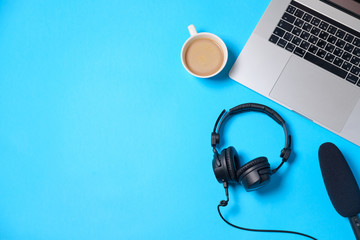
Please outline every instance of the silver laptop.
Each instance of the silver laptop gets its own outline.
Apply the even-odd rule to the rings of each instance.
[[[360,0],[272,0],[253,33],[236,61],[229,74],[231,78],[253,90],[298,113],[318,124],[360,146],[360,23]]]

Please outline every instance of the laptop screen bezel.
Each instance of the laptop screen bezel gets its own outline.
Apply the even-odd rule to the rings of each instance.
[[[336,3],[331,1],[332,0],[319,0],[325,3],[342,11],[350,15],[359,19],[360,21],[360,14],[354,12]],[[359,2],[359,6],[360,6],[360,2],[358,0],[355,2]]]

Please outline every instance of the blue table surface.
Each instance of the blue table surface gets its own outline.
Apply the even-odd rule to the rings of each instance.
[[[223,210],[224,216],[235,224],[245,227],[301,231],[321,239],[354,239],[348,220],[337,214],[329,199],[322,179],[317,156],[319,145],[328,141],[335,143],[343,152],[356,177],[360,179],[360,148],[230,79],[227,74],[271,0],[229,1],[113,1],[39,1],[1,0],[0,5],[0,240],[112,239],[306,239],[299,236],[282,234],[245,232],[229,227],[218,216],[216,206],[224,196],[224,190],[216,180],[211,166],[212,154],[210,143],[210,134],[219,112],[242,103],[253,102],[267,105],[280,113],[289,125],[293,140],[293,154],[291,160],[272,179],[271,184],[259,191],[248,193],[240,186],[230,187],[230,205]],[[238,150],[242,164],[259,156],[267,156],[273,168],[280,161],[279,154],[284,142],[282,129],[270,117],[257,113],[247,113],[232,118],[225,127],[222,147],[233,145]],[[181,47],[189,36],[187,28],[188,24],[194,24],[199,32],[212,32],[223,39],[229,49],[229,60],[224,70],[217,78],[199,79],[192,76],[183,68],[180,58]]]

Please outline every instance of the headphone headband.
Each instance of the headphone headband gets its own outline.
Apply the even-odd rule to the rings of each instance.
[[[229,114],[235,114],[243,112],[251,111],[255,111],[262,112],[266,114],[272,118],[281,125],[285,123],[285,122],[277,112],[276,112],[272,109],[264,105],[253,103],[245,103],[247,104],[242,104],[232,108],[229,110]]]
[[[277,112],[270,108],[264,105],[255,103],[245,103],[247,104],[242,104],[232,108],[228,111],[227,113],[225,109],[221,112],[215,124],[214,129],[211,135],[211,144],[213,148],[213,151],[217,153],[216,146],[220,141],[220,134],[219,134],[221,127],[226,119],[232,116],[240,113],[253,111],[265,113],[283,127],[284,132],[285,136],[285,145],[281,152],[280,156],[282,160],[281,164],[275,169],[271,171],[274,173],[281,167],[283,163],[287,161],[290,155],[291,151],[291,137],[288,133],[284,120]]]

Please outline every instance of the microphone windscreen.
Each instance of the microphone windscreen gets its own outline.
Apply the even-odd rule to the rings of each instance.
[[[328,194],[333,205],[336,210],[341,216],[346,217],[352,217],[360,213],[360,193],[358,185],[354,176],[349,166],[340,150],[332,143],[325,143],[320,146],[319,151],[319,161],[322,174],[323,178]]]

